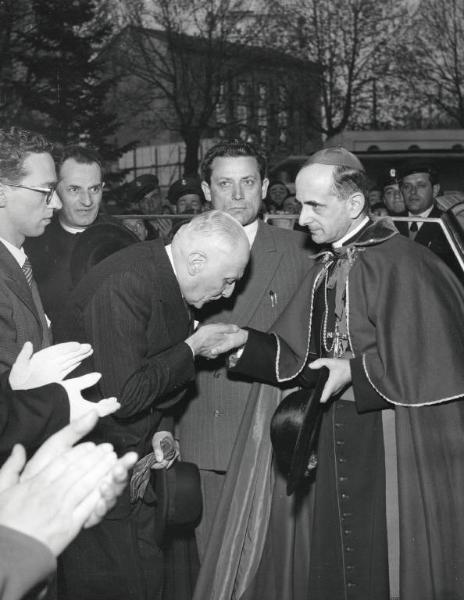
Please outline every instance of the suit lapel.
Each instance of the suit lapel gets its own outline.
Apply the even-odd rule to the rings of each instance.
[[[245,325],[250,321],[262,302],[269,283],[272,279],[282,257],[282,253],[277,249],[273,235],[271,226],[266,226],[260,221],[258,227],[257,235],[253,244],[249,268],[249,272],[240,287],[246,286],[246,294],[238,294],[236,302],[233,312],[233,317],[235,322]]]
[[[442,233],[441,227],[434,223],[429,223],[425,222],[420,228],[415,238],[416,242],[426,246],[429,244],[432,239],[438,236]],[[442,213],[439,209],[435,206],[429,215],[429,218],[440,218]]]
[[[4,244],[0,242],[0,277],[2,277],[6,284],[15,295],[30,311],[35,317],[40,327],[43,327],[33,300],[31,292],[24,275],[17,262],[4,245]]]

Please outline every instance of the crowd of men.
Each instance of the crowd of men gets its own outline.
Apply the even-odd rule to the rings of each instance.
[[[441,231],[423,220],[398,223],[372,214],[367,177],[359,160],[344,148],[329,148],[313,154],[295,178],[300,231],[269,225],[259,218],[269,189],[266,160],[254,146],[235,139],[217,143],[204,157],[199,180],[183,178],[169,190],[178,212],[195,214],[166,232],[156,220],[151,225],[157,234],[137,235],[100,212],[104,182],[100,158],[90,148],[66,147],[54,165],[51,145],[41,136],[14,128],[0,132],[0,429],[0,546],[10,549],[0,561],[0,588],[4,599],[20,598],[28,589],[57,600],[206,600],[282,600],[459,598],[464,585],[464,536],[459,524],[464,495],[463,369],[464,333],[461,327],[464,291],[453,271],[460,271]],[[276,407],[295,386],[310,396],[323,366],[330,372],[320,400],[324,405],[313,483],[300,487],[290,499],[283,491],[285,481],[272,459],[269,425]],[[382,193],[389,212],[407,217],[437,217],[438,180],[429,165],[414,165],[387,180]],[[170,530],[172,493],[178,506],[195,504],[195,485],[201,492],[202,513]],[[140,203],[152,203],[146,213],[161,214],[158,180],[134,181]],[[189,489],[181,486],[181,464],[192,463],[200,476]],[[286,198],[281,185],[274,185],[273,202],[282,206]],[[166,474],[174,474],[177,490],[166,484]],[[176,586],[169,579],[169,566],[173,567]],[[58,555],[57,575],[50,579]]]

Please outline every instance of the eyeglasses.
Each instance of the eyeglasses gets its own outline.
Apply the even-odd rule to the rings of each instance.
[[[31,187],[23,185],[7,183],[8,186],[13,187],[25,189],[38,192],[45,194],[45,201],[46,205],[49,205],[54,194],[56,189],[56,184],[46,188],[42,187]]]

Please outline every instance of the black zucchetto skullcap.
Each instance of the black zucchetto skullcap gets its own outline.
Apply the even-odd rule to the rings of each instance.
[[[315,153],[311,156],[306,164],[306,166],[313,164],[323,164],[327,165],[340,166],[357,170],[364,171],[364,167],[358,158],[352,153],[340,146],[335,146],[323,149]]]

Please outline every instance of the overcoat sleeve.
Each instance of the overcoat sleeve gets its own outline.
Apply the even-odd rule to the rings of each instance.
[[[115,418],[131,417],[154,406],[167,406],[177,400],[176,396],[195,375],[194,360],[191,350],[182,337],[173,341],[166,316],[169,309],[159,296],[148,297],[140,278],[125,273],[119,277],[125,279],[124,285],[120,285],[120,279],[115,277],[110,284],[103,286],[96,292],[84,311],[84,324],[88,339],[92,339],[94,364],[97,371],[103,373],[100,385],[103,396],[116,396],[122,405]]]

